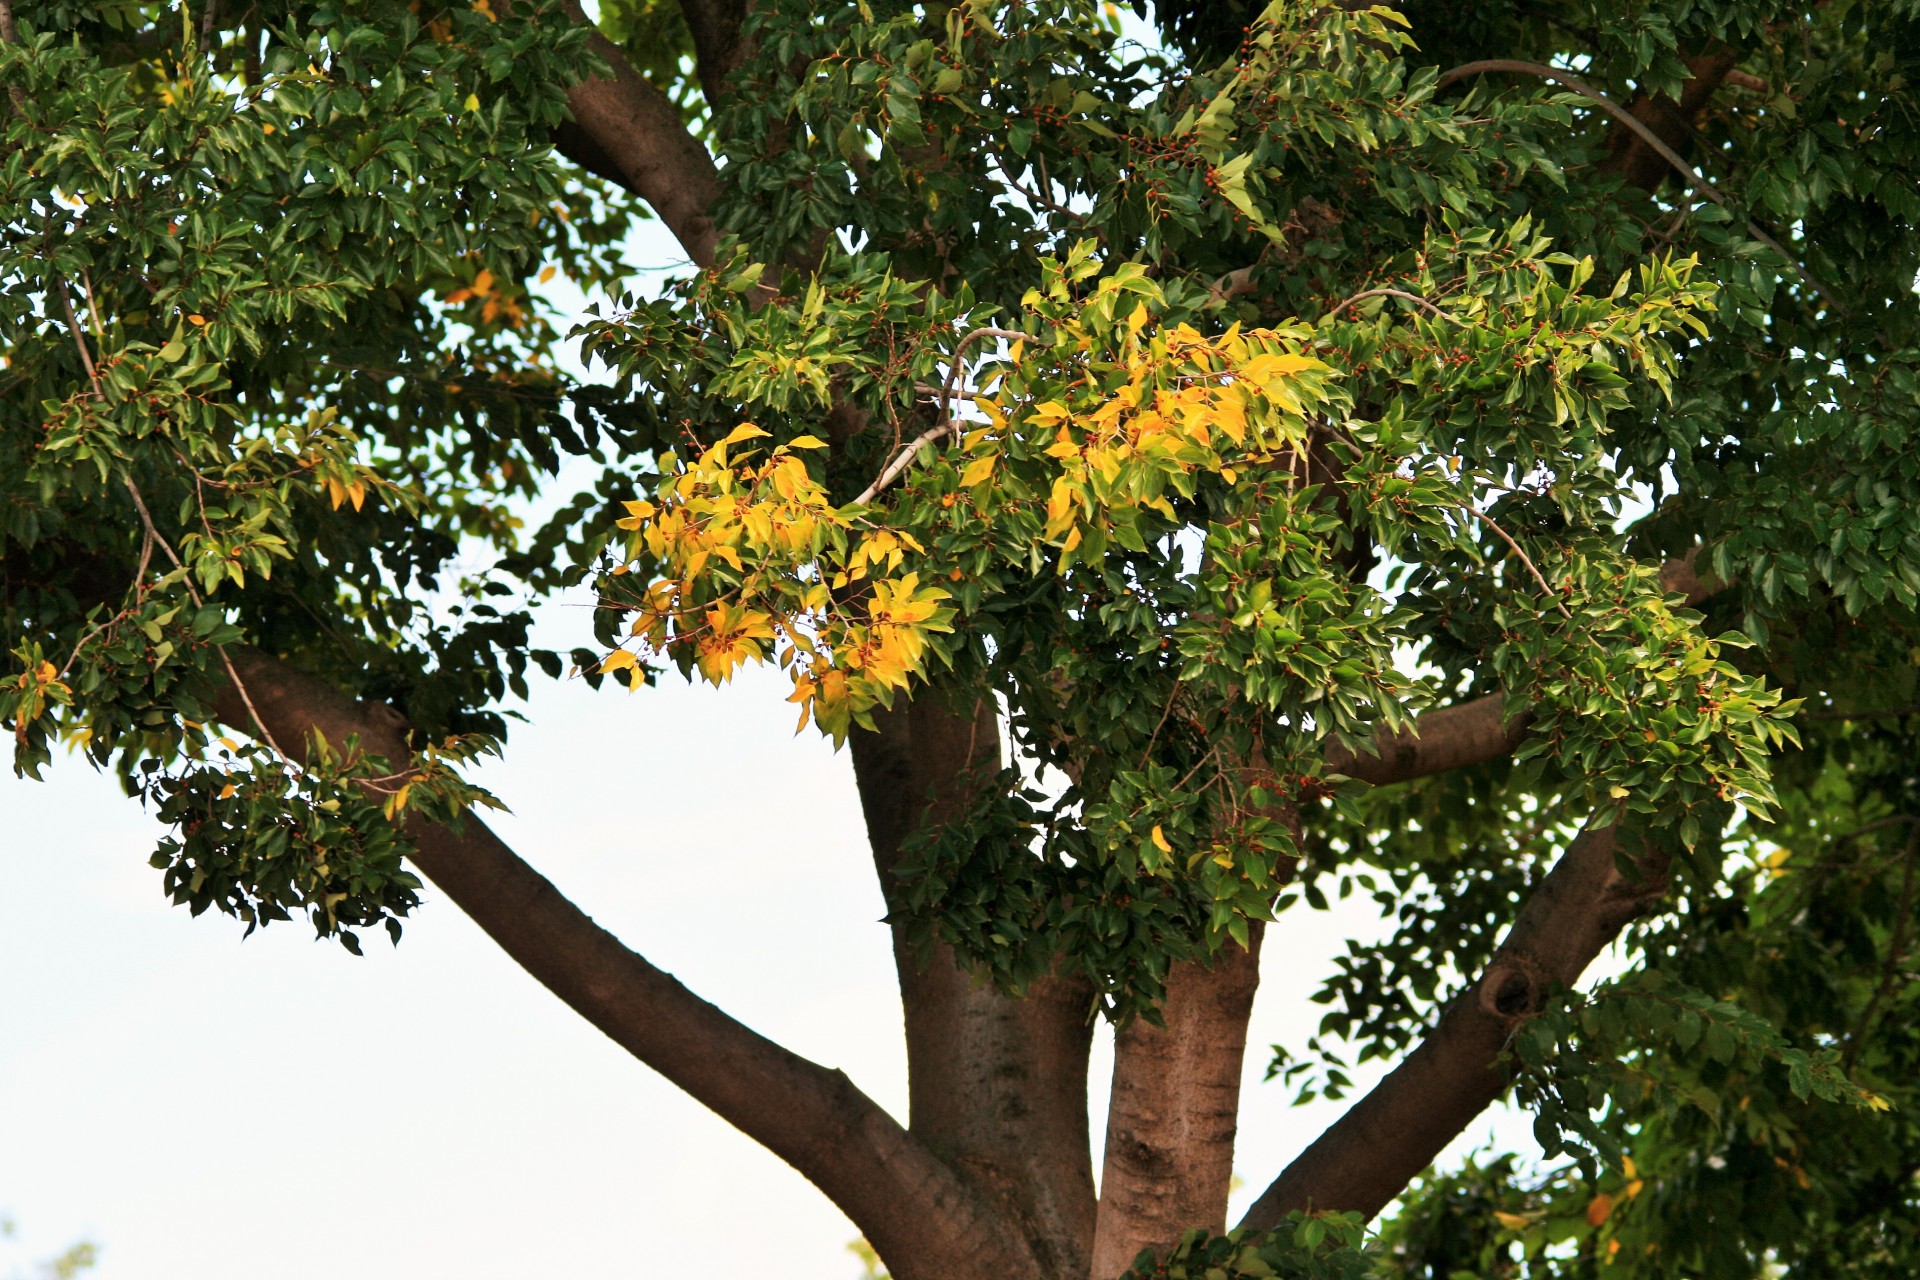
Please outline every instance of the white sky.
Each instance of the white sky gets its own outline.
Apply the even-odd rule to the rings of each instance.
[[[237,922],[168,907],[147,859],[159,827],[82,762],[59,759],[43,785],[0,775],[0,1207],[20,1230],[0,1245],[0,1280],[8,1280],[84,1237],[101,1246],[99,1280],[523,1280],[527,1275],[645,1277],[761,1269],[794,1280],[855,1280],[854,1229],[808,1183],[611,1044],[536,984],[431,889],[397,950],[373,933],[360,960],[286,922],[242,942]],[[496,823],[504,837],[589,913],[698,992],[799,1053],[840,1068],[903,1120],[906,1088],[898,996],[848,759],[812,733],[795,738],[783,679],[751,671],[723,692],[672,679],[639,694],[538,682],[506,756],[481,776],[516,812]],[[1306,1000],[1348,935],[1378,928],[1358,900],[1325,916],[1296,910],[1270,931],[1248,1057],[1236,1213],[1342,1106],[1289,1107],[1283,1086],[1260,1084],[1271,1041],[1302,1047],[1323,1011]],[[564,649],[591,639],[583,610],[562,601],[541,610],[537,641]],[[1110,1054],[1103,1034],[1092,1071],[1096,1168]],[[649,223],[632,260],[667,264],[677,256]],[[1501,1132],[1529,1148],[1525,1124],[1508,1117]],[[1484,1121],[1459,1146],[1486,1142]]]

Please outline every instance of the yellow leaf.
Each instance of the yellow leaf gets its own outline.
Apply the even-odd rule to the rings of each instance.
[[[1594,1198],[1587,1207],[1585,1215],[1587,1222],[1596,1228],[1606,1222],[1614,1207],[1614,1198],[1610,1195],[1603,1193]]]
[[[1511,1231],[1519,1232],[1528,1228],[1531,1224],[1530,1219],[1522,1215],[1499,1211],[1495,1211],[1494,1217],[1501,1225]]]
[[[1637,1178],[1637,1169],[1635,1163],[1631,1157],[1622,1155],[1622,1172],[1630,1180]]]
[[[1162,853],[1173,853],[1172,848],[1165,835],[1161,825],[1157,824],[1152,828],[1151,837],[1154,844]]]
[[[997,457],[991,454],[976,459],[969,463],[961,476],[960,485],[965,488],[972,488],[985,482],[992,476]]]
[[[785,447],[791,449],[823,449],[828,447],[826,442],[810,434],[804,434],[791,439]]]
[[[207,323],[205,317],[199,314],[190,314],[186,317],[189,322],[197,327],[204,327]]]
[[[553,279],[557,272],[557,267],[549,265],[542,269],[538,277],[539,282],[544,284]]]
[[[222,800],[230,798],[237,793],[237,789],[233,784],[229,783],[224,786],[217,797]]]
[[[37,674],[41,683],[51,683],[57,679],[58,672],[51,662],[42,661],[37,668]]]
[[[768,436],[770,433],[750,423],[743,423],[735,427],[721,442],[721,446],[730,446],[741,441]]]
[[[1139,302],[1129,317],[1127,324],[1130,335],[1137,335],[1149,320],[1149,314],[1143,302]]]
[[[622,669],[634,668],[637,664],[637,660],[634,654],[624,649],[614,651],[601,661],[598,669],[603,673],[608,673]]]
[[[464,104],[465,109],[469,112],[478,112],[482,106],[476,94],[470,94],[466,98]]]
[[[262,125],[264,135],[272,135],[275,131],[275,126],[269,122]]]

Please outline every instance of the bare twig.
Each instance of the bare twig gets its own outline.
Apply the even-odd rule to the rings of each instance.
[[[197,607],[205,607],[205,602],[192,581],[191,574],[171,545],[159,532],[143,496],[131,477],[122,474],[123,482],[135,505],[147,534],[158,544],[172,564],[181,571],[187,592]],[[276,741],[261,716],[224,646],[216,646],[226,672],[262,739],[275,754],[291,764],[294,760]]]
[[[1916,858],[1920,853],[1920,828],[1914,828],[1903,850],[1902,884],[1894,922],[1890,931],[1887,953],[1881,978],[1863,1011],[1856,1027],[1848,1036],[1843,1056],[1843,1069],[1851,1071],[1863,1041],[1871,1032],[1880,1008],[1896,984],[1905,955],[1914,905]]]
[[[1467,323],[1446,312],[1430,301],[1414,293],[1392,288],[1376,288],[1362,291],[1342,301],[1323,316],[1323,320],[1332,319],[1349,306],[1373,297],[1393,297],[1414,303],[1434,316],[1460,327],[1470,327]]]
[[[1901,718],[1920,714],[1920,705],[1910,705],[1886,710],[1850,710],[1842,708],[1824,708],[1804,709],[1797,713],[1801,719],[1820,721],[1839,721],[1844,722]]]
[[[964,369],[962,358],[966,348],[975,341],[984,338],[1000,338],[1011,342],[1018,341],[1033,342],[1037,345],[1045,345],[1023,333],[1017,331],[992,327],[979,327],[963,335],[957,343],[951,356],[948,376],[943,385],[939,414],[942,419],[950,419],[952,399]]]
[[[922,447],[949,433],[958,439],[962,422],[951,415],[952,401],[965,368],[963,359],[964,351],[971,343],[984,338],[999,338],[1011,342],[1020,341],[1042,346],[1047,345],[1032,337],[1018,331],[993,327],[979,327],[964,334],[955,345],[946,381],[940,391],[937,422],[906,445],[854,501],[854,505],[863,505],[873,500],[902,474]]]
[[[1559,84],[1593,102],[1663,158],[1701,195],[1732,212],[1732,205],[1717,187],[1669,146],[1641,120],[1584,81],[1564,70],[1531,61],[1512,59],[1488,59],[1466,63],[1446,71],[1438,78],[1435,88],[1440,89],[1467,77],[1487,73],[1509,73],[1530,75]],[[1848,311],[1788,250],[1752,220],[1746,219],[1747,232],[1779,254],[1808,286],[1841,315]]]
[[[1030,189],[1018,181],[1004,162],[996,155],[989,154],[989,158],[1010,188],[1030,203],[1080,222],[1085,221],[1085,216],[1057,202],[1044,193]]]
[[[1532,560],[1516,541],[1497,523],[1476,507],[1467,504],[1464,508],[1482,522],[1504,541],[1529,571],[1544,593],[1554,601],[1555,606],[1564,617],[1571,621],[1571,613],[1560,600]]]
[[[854,499],[854,505],[864,505],[870,502],[895,481],[907,468],[920,448],[937,440],[950,432],[955,424],[948,420],[943,419],[907,444],[860,495]]]
[[[94,337],[98,342],[105,339],[104,328],[90,280],[90,273],[83,271],[82,283],[88,306]]]
[[[73,309],[64,278],[56,275],[54,279],[54,287],[59,296],[71,335],[79,352],[84,369],[96,395],[101,393],[100,378],[91,353],[85,341],[84,333]]]

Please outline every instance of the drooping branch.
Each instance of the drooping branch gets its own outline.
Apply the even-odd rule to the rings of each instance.
[[[460,831],[415,820],[408,824],[418,868],[527,971],[622,1047],[802,1172],[848,1213],[901,1276],[930,1280],[958,1276],[990,1280],[1038,1274],[1020,1239],[952,1171],[839,1072],[803,1059],[734,1020],[634,952],[580,910],[471,814]],[[294,756],[303,762],[310,733],[338,747],[355,734],[365,750],[398,762],[410,758],[405,720],[391,708],[363,704],[259,650],[235,648],[232,659],[258,713],[282,741],[303,744]],[[225,722],[244,728],[251,712],[227,686],[218,708]]]
[[[1550,993],[1571,986],[1624,926],[1656,905],[1665,892],[1666,857],[1651,849],[1629,859],[1634,874],[1623,873],[1616,857],[1617,828],[1590,828],[1575,838],[1557,863],[1528,899],[1481,976],[1445,1011],[1437,1027],[1391,1074],[1351,1108],[1281,1173],[1249,1210],[1241,1226],[1267,1230],[1294,1210],[1331,1210],[1376,1215],[1463,1130],[1505,1091],[1511,1074],[1497,1061],[1518,1021],[1540,1010]]]
[[[589,78],[569,88],[567,97],[573,121],[553,131],[556,148],[581,166],[632,191],[651,206],[698,267],[711,265],[718,236],[710,211],[719,189],[718,171],[709,153],[683,124],[678,110],[664,93],[633,68],[620,50],[595,29],[590,37],[590,48],[611,66],[611,78]],[[592,25],[576,0],[567,0],[565,9],[574,22]]]
[[[1337,743],[1330,744],[1324,759],[1326,771],[1378,785],[1389,785],[1494,760],[1512,753],[1523,741],[1531,716],[1524,710],[1509,718],[1505,713],[1505,695],[1497,693],[1425,713],[1407,730],[1379,735],[1364,753]],[[1717,593],[1723,585],[1702,580],[1697,570],[1695,553],[1663,564],[1660,578],[1664,591],[1682,596],[1690,607]]]

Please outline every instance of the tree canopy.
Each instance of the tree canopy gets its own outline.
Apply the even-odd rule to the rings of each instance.
[[[1920,7],[1906,0],[1157,5],[625,0],[319,0],[0,0],[0,329],[0,619],[12,657],[0,693],[18,772],[37,777],[62,746],[119,775],[168,825],[151,861],[174,901],[257,927],[298,917],[357,953],[369,928],[399,937],[427,879],[583,1017],[816,1182],[899,1277],[1908,1275],[1920,1264],[1914,962],[1920,822],[1920,380]],[[589,919],[487,829],[466,765],[501,749],[532,678],[632,689],[682,677],[721,686],[749,663],[784,671],[801,728],[845,745],[890,911],[912,1078],[907,1123],[693,995]],[[1224,1221],[1261,935],[1358,892],[1394,924],[1326,974],[1320,1035],[1276,1054],[1273,1086],[1341,1097],[1354,1062],[1399,1063],[1298,1159],[1237,1153],[1272,1180],[1240,1224]],[[1429,1167],[1466,1124],[1504,1096],[1532,1110],[1540,1149]],[[639,290],[620,246],[645,217],[662,221],[689,260],[664,289]],[[1087,1051],[1098,1018],[1117,1030],[1098,1194],[1086,1111]],[[570,653],[531,644],[530,602],[584,588],[598,604]],[[596,302],[570,335],[540,288],[561,271]]]

